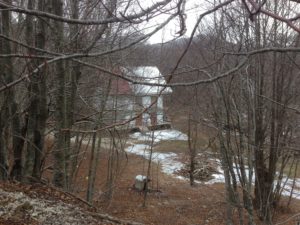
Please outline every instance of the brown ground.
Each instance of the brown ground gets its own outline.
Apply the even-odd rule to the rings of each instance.
[[[109,215],[97,212],[96,208],[90,205],[83,200],[69,193],[65,192],[53,187],[40,184],[27,184],[15,182],[0,182],[0,225],[63,225],[67,224],[78,225],[115,225],[119,224],[128,225],[141,225],[131,221],[127,221],[113,217]]]
[[[96,188],[94,201],[94,205],[98,208],[98,212],[110,214],[115,217],[147,224],[160,225],[196,225],[205,224],[218,225],[225,224],[225,214],[226,206],[224,198],[224,184],[204,185],[199,184],[192,188],[187,182],[179,180],[169,175],[163,174],[157,164],[152,164],[150,188],[153,190],[147,195],[145,208],[143,206],[144,194],[133,189],[134,177],[139,174],[146,174],[146,170],[148,162],[141,157],[130,154],[118,153],[119,166],[117,178],[113,186],[113,192],[111,200],[107,197],[108,193],[106,183],[107,178],[108,156],[107,152],[103,152],[101,156],[99,172],[96,179]],[[84,199],[87,180],[87,171],[89,163],[89,155],[87,152],[81,164],[75,185],[72,186],[75,194]],[[43,191],[34,191],[34,193],[40,193],[58,201],[62,200],[72,204],[78,204],[85,208],[85,204],[73,198],[68,195],[61,195],[60,193],[44,187]],[[300,201],[293,200],[290,208],[282,207],[276,214],[275,223],[280,222],[293,215],[300,212]],[[15,190],[22,190],[26,193],[30,193],[33,186],[27,187],[13,184],[8,187],[1,183],[0,188],[6,187],[6,189]],[[35,224],[25,220],[22,223],[15,223],[14,221],[4,220],[0,218],[0,225],[8,225]],[[292,219],[287,223],[283,223],[294,225],[296,221]],[[257,225],[261,223],[257,219]],[[36,189],[40,190],[40,186]]]
[[[162,173],[156,164],[152,164],[151,177],[151,187],[153,191],[147,195],[146,204],[143,208],[144,194],[140,193],[133,189],[134,177],[139,174],[146,174],[147,161],[140,157],[135,155],[129,154],[127,164],[123,153],[119,155],[121,163],[121,172],[117,179],[111,201],[104,197],[106,188],[105,188],[107,165],[107,154],[101,154],[101,168],[97,178],[97,193],[95,197],[95,205],[103,212],[108,213],[119,218],[129,219],[147,224],[160,225],[176,225],[209,224],[213,225],[225,224],[225,213],[226,205],[224,199],[224,184],[205,185],[199,184],[192,188],[188,182],[179,180],[173,177]],[[290,209],[282,208],[276,215],[275,221],[281,221],[294,214],[300,212],[300,201],[293,200]],[[86,182],[86,171],[88,163],[85,162],[79,173],[81,178],[77,181],[80,187],[83,187]],[[295,220],[291,220],[288,224],[295,224]],[[80,197],[84,197],[83,192]],[[256,224],[261,224],[258,220]]]

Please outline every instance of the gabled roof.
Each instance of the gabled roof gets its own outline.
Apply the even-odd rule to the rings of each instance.
[[[145,82],[153,84],[166,84],[165,78],[162,75],[157,67],[151,66],[142,66],[138,67],[135,67],[123,68],[123,72],[129,77],[133,79],[138,81]],[[160,93],[162,90],[162,94],[167,94],[172,93],[172,88],[168,87],[163,90],[164,87],[160,86],[155,86],[136,84],[130,84],[132,90],[135,95],[156,95]]]

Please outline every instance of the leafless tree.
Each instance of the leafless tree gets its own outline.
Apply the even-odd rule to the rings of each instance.
[[[79,93],[85,88],[79,83],[83,80],[93,83],[88,87],[95,86],[89,72],[100,74],[108,81],[112,77],[123,79],[134,84],[157,85],[150,82],[143,82],[114,71],[115,66],[123,63],[128,50],[145,41],[176,17],[179,21],[178,35],[183,35],[185,28],[185,0],[164,0],[143,7],[140,1],[87,1],[69,0],[37,1],[33,0],[23,1],[1,0],[0,5],[0,70],[1,74],[0,99],[0,179],[4,180],[10,177],[28,182],[37,181],[41,178],[41,167],[44,155],[45,133],[54,131],[53,168],[53,181],[56,186],[69,190],[78,158],[73,156],[80,152],[79,146],[74,146],[71,139],[74,134],[79,138],[87,134],[93,137],[87,199],[92,202],[99,152],[101,145],[101,132],[106,131],[110,132],[115,128],[128,124],[130,120],[105,124],[101,122],[105,108],[108,92],[101,97],[101,109],[95,110]],[[181,47],[180,51],[169,68],[168,84],[159,84],[163,87],[183,88],[214,83],[211,87],[204,86],[209,92],[212,103],[208,105],[219,142],[219,150],[226,179],[225,183],[228,206],[228,224],[232,224],[233,206],[238,208],[240,224],[244,224],[243,215],[243,207],[247,210],[249,224],[253,224],[253,208],[257,209],[262,220],[270,222],[282,191],[283,169],[294,153],[290,150],[297,148],[295,138],[299,132],[295,126],[297,120],[299,93],[297,86],[299,82],[298,69],[299,33],[297,9],[300,7],[298,1],[258,1],[246,0],[240,1],[228,0],[208,2],[208,8],[199,15],[190,37]],[[195,46],[197,31],[201,28],[209,40],[212,47],[199,57],[205,66],[194,63],[185,67],[198,74],[190,79],[175,79],[188,72],[182,66],[191,46]],[[162,13],[169,14],[168,18],[153,28],[148,27],[143,34],[141,27]],[[78,97],[84,104],[85,116],[75,111],[79,108]],[[77,122],[88,121],[90,125],[82,126]],[[213,18],[206,23],[202,22],[206,16]],[[12,165],[9,165],[9,155],[13,155]],[[111,187],[113,179],[111,175],[108,180]],[[154,105],[157,98],[150,105]],[[252,194],[254,187],[254,201]]]

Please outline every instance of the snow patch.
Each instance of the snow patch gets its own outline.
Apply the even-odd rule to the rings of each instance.
[[[178,156],[176,153],[171,152],[167,153],[153,152],[151,157],[152,161],[162,166],[162,171],[167,174],[172,175],[181,180],[189,180],[188,178],[181,176],[175,175],[175,173],[183,168],[185,165],[177,160]],[[181,140],[185,141],[188,140],[188,136],[179,131],[171,129],[166,130],[156,131],[152,131],[141,133],[135,133],[130,136],[132,139],[140,141],[151,141],[153,136],[153,140],[156,144],[163,140]],[[132,145],[124,150],[127,152],[141,156],[149,160],[150,159],[151,147],[149,144],[136,144],[132,143]],[[221,167],[221,161],[218,159],[214,159],[218,165],[219,165],[217,169],[218,173],[211,175],[215,178],[205,182],[199,181],[194,181],[197,183],[211,184],[220,183],[225,183],[224,171]],[[292,189],[293,184],[293,180],[286,177],[283,178],[283,183],[285,183],[282,193],[283,196],[290,196]],[[295,179],[295,185],[293,191],[292,197],[295,198],[300,199],[300,179]],[[240,172],[238,168],[234,168],[234,172],[237,177]],[[245,171],[247,176],[249,177],[250,173],[249,169],[246,166]],[[252,174],[252,183],[255,179],[255,174]]]
[[[151,147],[150,145],[140,144],[136,144],[134,145],[129,147],[125,149],[126,152],[138,155],[143,157],[149,160],[151,156],[152,163],[153,162],[158,164],[162,166],[162,171],[167,174],[172,175],[177,171],[183,168],[184,164],[176,160],[178,156],[177,154],[173,153],[168,153],[152,152],[152,156],[151,153]]]
[[[293,180],[286,177],[285,176],[282,180],[282,195],[285,196],[290,196],[292,191],[293,191],[292,196],[292,198],[299,199],[300,199],[300,179],[296,179],[295,182]],[[223,170],[219,165],[217,171],[218,169],[219,174],[213,174],[213,176],[214,178],[206,182],[204,182],[205,184],[224,183],[225,183],[224,171]],[[236,168],[234,168],[234,172],[237,177],[238,177],[239,170]],[[245,172],[249,179],[249,168],[248,170],[246,167]],[[252,177],[252,183],[254,183],[255,179],[255,175],[253,172]],[[276,185],[276,181],[275,180],[275,184],[274,187]],[[293,183],[294,185],[294,189],[291,187],[293,187]]]
[[[12,218],[16,217],[16,210],[26,204],[27,208],[29,214],[30,212],[30,217],[35,220],[42,225],[50,225],[73,224],[80,224],[84,225],[93,224],[97,224],[97,220],[89,216],[84,214],[80,208],[63,202],[62,201],[42,199],[38,198],[32,198],[21,192],[10,192],[0,189],[0,202],[6,202],[5,206],[0,207],[0,217],[5,218]]]
[[[160,141],[167,140],[179,140],[186,141],[188,140],[188,136],[185,134],[179,131],[172,129],[169,129],[165,130],[151,131],[142,133],[138,132],[131,135],[130,134],[130,138],[135,139],[139,141],[151,141],[153,136],[153,138],[154,143],[159,143]]]

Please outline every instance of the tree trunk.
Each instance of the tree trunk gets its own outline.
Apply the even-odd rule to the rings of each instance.
[[[55,135],[54,161],[54,171],[53,182],[55,186],[65,188],[66,186],[66,176],[65,153],[65,137],[63,129],[65,128],[65,120],[66,122],[65,113],[66,109],[65,108],[65,70],[63,61],[57,61],[55,69],[55,83],[56,87],[55,100]],[[61,53],[64,39],[63,34],[63,23],[54,20],[55,34],[55,41],[54,45],[56,50]],[[53,13],[59,16],[63,16],[63,2],[60,0],[53,0],[52,5]]]
[[[29,101],[28,117],[27,138],[27,146],[24,166],[23,175],[23,179],[26,183],[32,181],[33,170],[34,166],[36,148],[37,148],[35,140],[35,133],[37,132],[36,128],[37,120],[37,111],[39,103],[38,100],[38,88],[37,83],[39,74],[36,73],[31,76],[31,81],[28,87]],[[27,45],[34,46],[34,30],[33,17],[29,15],[26,15],[25,24],[26,28],[25,35]],[[31,73],[35,68],[35,62],[31,61],[27,63],[28,72]],[[34,9],[34,4],[35,4],[34,0],[28,0],[27,9]],[[29,49],[27,54],[33,54],[33,51]]]
[[[5,130],[9,128],[9,124],[11,126],[12,138],[12,147],[14,156],[13,175],[17,180],[21,180],[21,170],[22,172],[21,159],[24,140],[21,133],[20,122],[17,104],[15,100],[15,95],[13,89],[9,89],[0,94],[2,99],[3,99],[3,103],[1,109],[1,119],[0,132],[1,138],[0,157],[1,155],[0,164],[1,178],[6,179],[8,176],[8,165],[7,161],[8,147],[9,140],[4,137]],[[0,70],[2,77],[2,79],[5,83],[9,83],[13,81],[13,64],[11,58],[5,58],[0,60]],[[1,33],[5,36],[10,37],[10,12],[5,10],[1,11]],[[0,49],[3,54],[11,54],[11,47],[9,41],[1,39]],[[10,0],[6,0],[3,2],[10,4]],[[8,124],[4,121],[12,122]]]
[[[69,76],[67,80],[66,91],[65,90],[66,96],[66,123],[65,125],[67,129],[71,129],[74,123],[74,114],[76,95],[77,95],[78,81],[81,75],[81,67],[79,63],[73,61],[71,62],[66,62],[72,67],[68,71]],[[73,160],[76,156],[76,151],[71,146],[71,132],[67,130],[64,134],[65,136],[66,161],[66,182],[67,188],[69,191],[72,180],[73,171],[71,171],[73,167]],[[73,42],[71,42],[72,51],[76,52],[80,49],[79,38],[79,26],[76,24],[70,26],[70,35],[69,39]],[[71,0],[71,5],[72,19],[79,19],[79,0]]]
[[[41,162],[43,154],[44,140],[44,135],[46,124],[47,114],[47,101],[46,92],[47,94],[45,69],[41,68],[38,72],[34,73],[31,78],[28,88],[29,98],[28,118],[27,137],[27,141],[28,141],[23,174],[25,182],[33,181],[32,178],[36,181],[40,180],[41,176]],[[26,31],[25,33],[27,45],[34,46],[41,49],[45,49],[45,40],[46,32],[44,22],[43,20],[37,20],[36,30],[34,27],[33,17],[27,14],[26,21]],[[36,69],[36,65],[42,64],[42,61],[36,59],[30,61],[27,66],[30,72]],[[45,11],[46,5],[45,0],[38,1],[38,11]],[[34,0],[28,0],[28,9],[33,9],[35,2]],[[28,54],[41,54],[31,49],[30,48]]]

